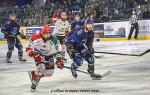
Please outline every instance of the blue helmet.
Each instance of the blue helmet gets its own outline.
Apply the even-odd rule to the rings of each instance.
[[[94,24],[94,23],[93,19],[88,19],[85,21],[85,25],[88,24]]]

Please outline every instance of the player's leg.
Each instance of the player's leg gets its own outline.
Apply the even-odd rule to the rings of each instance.
[[[128,40],[130,40],[132,36],[134,29],[134,25],[131,25],[130,32],[128,38]]]
[[[87,54],[85,57],[85,59],[88,63],[88,70],[86,70],[90,73],[94,73],[94,58],[91,54]]]
[[[6,63],[13,63],[10,61],[11,55],[12,57],[12,53],[14,50],[14,43],[15,45],[13,37],[11,40],[11,38],[7,38],[8,49],[6,57]]]
[[[41,78],[41,77],[45,77],[49,76],[49,77],[53,75],[54,69],[54,61],[52,56],[47,56],[49,57],[45,57],[45,62],[37,65],[39,67],[34,71],[29,72],[32,74],[29,74],[31,78],[32,85],[31,86],[31,91],[37,90],[36,89],[36,88],[38,85]]]
[[[66,55],[65,50],[66,52],[65,43],[65,36],[62,36],[62,40],[61,38],[62,42],[61,41],[62,52],[62,60],[67,61],[67,59],[65,57],[65,53]]]
[[[15,41],[15,46],[18,50],[18,55],[19,61],[25,61],[27,60],[23,58],[23,47],[21,43],[17,37]]]
[[[61,46],[61,50],[62,60],[67,61],[67,59],[65,57],[65,36],[57,36],[57,37],[60,42]]]
[[[137,39],[139,31],[139,28],[137,23],[135,26],[135,31],[136,29],[134,38]]]
[[[31,86],[31,91],[35,91],[37,86],[38,86],[39,82],[42,76],[43,78],[44,74],[44,69],[45,65],[41,63],[42,64],[36,63],[37,65],[37,69],[33,71],[30,71],[29,73],[29,77],[30,75],[32,85]]]
[[[53,75],[54,71],[54,60],[53,56],[49,56],[45,57],[45,61],[48,63],[45,63],[44,72],[45,75],[43,75],[48,77],[49,75],[49,77]]]
[[[46,77],[51,77],[53,75],[54,71],[54,65],[47,64],[46,66],[45,64],[45,69],[44,73]]]
[[[43,74],[43,72],[39,67],[37,70],[29,72],[31,73],[31,80],[32,84],[31,87],[31,91],[37,90],[36,89],[37,85],[38,85],[41,78]]]
[[[94,59],[93,54],[92,56],[89,52],[87,55],[86,53],[85,59],[88,63],[88,67],[87,71],[90,73],[92,78],[102,78],[101,75],[97,74],[95,74],[94,70],[95,72],[94,63]]]
[[[81,55],[79,54],[81,53],[77,53],[73,59],[73,64],[72,62],[71,69],[72,74],[76,79],[77,77],[77,71],[76,73],[77,68],[78,68],[83,64],[83,60]]]

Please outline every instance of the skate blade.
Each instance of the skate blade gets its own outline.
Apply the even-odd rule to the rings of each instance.
[[[101,78],[92,78],[92,80],[101,80]]]
[[[35,92],[37,90],[31,89],[31,92]]]

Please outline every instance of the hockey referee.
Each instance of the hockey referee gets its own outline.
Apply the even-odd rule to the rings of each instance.
[[[129,23],[131,24],[130,32],[128,38],[128,40],[130,40],[132,36],[132,34],[135,28],[136,31],[135,32],[134,38],[137,39],[139,31],[138,22],[138,16],[135,11],[132,11],[132,15],[129,19]]]

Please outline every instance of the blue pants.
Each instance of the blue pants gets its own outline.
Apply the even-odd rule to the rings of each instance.
[[[18,56],[22,56],[23,54],[23,47],[19,39],[17,38],[12,37],[8,37],[7,40],[8,47],[7,58],[11,58],[12,52],[14,51],[14,47],[16,47],[18,50]]]
[[[84,55],[80,53],[76,53],[75,57],[73,59],[74,64],[77,68],[81,66],[83,63],[83,59],[87,61],[89,63],[87,64],[93,66],[94,64],[94,58],[92,54],[88,53],[85,54],[87,55]]]

